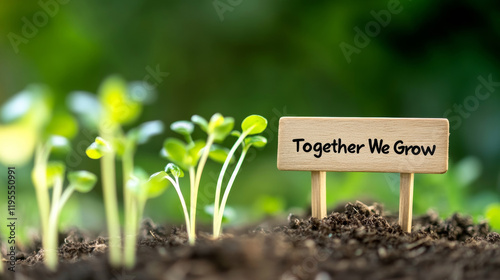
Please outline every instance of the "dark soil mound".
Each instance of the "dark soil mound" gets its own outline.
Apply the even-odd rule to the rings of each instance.
[[[147,221],[142,226],[137,267],[130,271],[110,269],[106,261],[106,240],[100,238],[90,241],[74,233],[67,237],[60,249],[61,265],[55,274],[48,273],[42,264],[43,250],[19,261],[16,273],[7,272],[5,276],[17,275],[17,279],[114,279],[118,280],[169,279],[313,279],[317,280],[344,279],[500,279],[500,235],[490,231],[486,223],[473,224],[472,219],[457,214],[443,221],[434,212],[414,219],[412,234],[402,232],[395,216],[384,216],[379,205],[367,206],[358,202],[347,204],[343,213],[335,212],[322,220],[310,218],[305,220],[290,214],[287,225],[270,228],[259,227],[244,231],[237,231],[218,240],[211,240],[209,235],[200,234],[196,246],[185,245],[187,238],[185,231],[175,228],[158,227]]]

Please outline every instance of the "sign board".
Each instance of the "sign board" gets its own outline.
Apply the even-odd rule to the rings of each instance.
[[[337,118],[315,117],[284,117],[280,119],[279,130],[278,155],[278,170],[332,171],[352,171],[375,172],[408,173],[445,173],[448,168],[448,119],[372,118]]]
[[[409,186],[413,187],[413,173],[445,173],[448,168],[449,125],[448,119],[412,118],[351,118],[329,117],[282,117],[279,124],[278,149],[278,169],[283,170],[312,171],[313,216],[325,216],[326,212],[324,193],[325,171],[336,171],[381,172],[402,173],[401,182],[405,182],[405,191],[409,191],[405,200],[412,204],[412,196],[413,192],[408,190]],[[411,208],[410,210],[410,228],[411,226]]]

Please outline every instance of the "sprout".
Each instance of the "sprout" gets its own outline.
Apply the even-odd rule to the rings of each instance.
[[[75,190],[81,192],[89,192],[94,186],[97,180],[95,175],[86,171],[69,172],[68,177],[69,185],[63,192],[63,188],[65,169],[65,165],[61,162],[54,161],[48,162],[51,151],[69,151],[69,141],[65,138],[61,136],[51,136],[44,145],[39,145],[35,155],[35,163],[32,173],[32,177],[36,192],[42,224],[42,241],[45,253],[45,263],[48,268],[53,271],[57,268],[58,258],[58,248],[57,229],[60,212],[71,195]],[[49,199],[49,188],[52,188],[52,199]]]
[[[57,178],[63,177],[65,172],[65,167],[63,163],[58,161],[56,162],[48,162],[46,170],[46,176],[47,188],[52,188]]]
[[[194,130],[194,124],[190,122],[186,121],[178,121],[173,123],[172,123],[170,127],[172,131],[176,132],[186,137],[186,141],[189,142],[191,142],[192,141],[190,137]]]
[[[205,132],[207,132],[208,128],[208,122],[202,117],[198,115],[194,115],[191,117],[191,121],[195,124],[196,124]]]
[[[121,126],[135,121],[142,111],[142,105],[151,102],[154,98],[154,92],[144,87],[144,83],[138,82],[127,83],[120,76],[111,76],[104,80],[99,89],[97,96],[83,92],[76,92],[71,94],[68,102],[73,111],[82,117],[87,124],[93,127],[97,126],[100,134],[92,144],[87,148],[86,153],[89,158],[100,159],[103,185],[103,193],[109,237],[109,261],[113,267],[118,267],[123,264],[130,269],[135,263],[135,252],[138,221],[138,213],[147,198],[156,195],[162,191],[158,186],[148,187],[152,182],[145,184],[148,180],[146,175],[134,168],[134,155],[138,145],[146,143],[150,138],[163,132],[163,125],[161,121],[152,121],[144,123],[124,133]],[[118,156],[122,160],[122,164],[125,222],[125,242],[124,247],[125,254],[122,261],[122,247],[116,190],[115,160]],[[150,189],[149,193],[143,189]]]
[[[107,141],[100,137],[96,137],[95,141],[86,149],[86,153],[89,158],[94,159],[99,159],[105,155],[110,154],[112,150],[110,145],[109,145]]]
[[[136,240],[139,228],[139,223],[142,218],[147,199],[157,197],[163,193],[168,187],[168,182],[166,179],[166,173],[162,171],[155,173],[148,177],[144,171],[138,168],[136,168],[133,175],[130,176],[126,183],[126,188],[129,192],[130,197],[128,202],[127,213],[125,229],[126,233],[125,237],[124,260],[124,265],[127,267],[132,267],[135,263]]]
[[[225,207],[229,193],[239,170],[250,147],[254,146],[258,148],[263,147],[267,144],[267,139],[264,137],[255,135],[264,131],[267,126],[267,121],[264,117],[257,115],[251,115],[244,119],[241,126],[242,132],[235,131],[230,134],[237,136],[237,140],[229,152],[219,175],[216,190],[214,207],[213,228],[213,233],[214,237],[218,237],[221,232],[222,221]],[[236,150],[242,144],[242,152],[234,170],[227,185],[221,202],[219,202],[223,179],[228,166],[231,162],[231,160]],[[249,135],[254,135],[256,136],[247,136]]]
[[[125,81],[120,76],[110,76],[103,82],[99,90],[99,99],[103,107],[106,118],[114,124],[122,125],[130,123],[137,119],[143,109],[141,103],[135,101],[130,97],[129,90]]]
[[[74,186],[75,190],[82,193],[86,193],[92,190],[97,180],[96,176],[94,174],[87,171],[77,171],[69,173],[68,178],[69,181],[71,186]]]
[[[229,134],[233,128],[234,124],[234,119],[230,117],[225,117],[218,113],[215,113],[208,123],[203,117],[196,115],[192,116],[191,121],[179,121],[172,123],[171,129],[184,137],[187,142],[174,138],[169,138],[165,140],[161,154],[168,159],[175,165],[167,165],[167,177],[171,182],[176,190],[183,206],[186,223],[186,227],[190,244],[194,244],[195,238],[196,212],[197,196],[203,170],[207,160],[209,157],[216,162],[222,162],[226,160],[228,153],[225,149],[214,144],[214,142],[222,142]],[[188,214],[185,201],[179,186],[178,179],[181,175],[176,170],[181,168],[189,172],[190,184],[190,208]],[[197,124],[207,135],[206,141],[202,140],[193,141],[191,134],[194,132],[194,124]]]
[[[58,256],[58,250],[57,227],[59,219],[59,216],[65,204],[71,195],[75,190],[82,193],[86,193],[92,190],[97,182],[97,178],[94,174],[87,171],[77,171],[68,173],[69,186],[62,192],[63,177],[63,173],[62,173],[55,177],[53,193],[47,234],[47,246],[45,246],[45,261],[49,269],[55,270],[57,266]]]
[[[177,193],[180,200],[183,211],[184,216],[186,225],[186,229],[189,235],[191,233],[191,229],[190,218],[186,205],[185,200],[180,189],[179,183],[178,179],[184,176],[184,173],[181,168],[180,168],[176,165],[172,163],[168,163],[165,169],[166,178],[171,182],[175,189]]]
[[[45,141],[50,131],[47,131],[47,125],[52,118],[53,104],[52,92],[47,87],[40,85],[30,85],[6,101],[0,108],[0,162],[6,165],[23,165],[29,162],[36,150],[36,146]]]

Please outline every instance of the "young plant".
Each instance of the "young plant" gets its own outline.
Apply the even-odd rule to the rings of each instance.
[[[197,197],[202,173],[208,157],[215,161],[221,162],[225,160],[227,156],[227,150],[213,143],[216,142],[222,142],[228,135],[231,131],[234,125],[234,119],[230,117],[223,117],[220,113],[215,113],[208,123],[202,116],[194,115],[191,119],[192,122],[186,121],[179,121],[172,123],[171,129],[185,137],[186,142],[173,138],[166,139],[162,151],[162,155],[183,169],[189,171],[190,185],[190,210],[188,218],[185,214],[189,243],[194,244],[196,235],[195,233],[196,221]],[[194,130],[194,123],[197,124],[203,131],[207,133],[207,140],[193,140],[191,135]],[[173,186],[177,185],[176,189],[182,204],[183,199],[178,183]],[[179,176],[173,175],[176,178],[180,177],[180,173],[175,173]]]
[[[223,165],[217,182],[214,206],[213,223],[213,234],[216,238],[220,236],[224,210],[230,190],[239,171],[247,153],[251,146],[254,146],[259,148],[264,146],[268,143],[266,137],[254,135],[264,131],[267,126],[267,121],[264,117],[257,115],[251,115],[244,119],[241,125],[242,131],[243,132],[233,131],[233,135],[239,137],[231,149]],[[242,146],[242,152],[233,172],[227,185],[221,202],[219,203],[223,180],[226,171],[235,152],[240,145]]]
[[[101,160],[101,171],[103,182],[103,195],[105,203],[106,216],[109,238],[109,260],[112,266],[117,267],[123,263],[121,249],[121,238],[116,187],[115,161],[117,157],[122,159],[124,203],[126,222],[131,221],[128,217],[132,215],[132,200],[130,192],[126,185],[133,174],[134,165],[133,156],[137,145],[145,142],[151,136],[162,132],[163,126],[158,122],[145,123],[141,127],[131,130],[128,134],[124,134],[121,126],[135,121],[142,110],[142,104],[149,100],[153,93],[148,91],[141,83],[132,83],[128,84],[118,76],[111,76],[105,80],[99,88],[98,99],[94,95],[81,92],[75,92],[70,96],[69,103],[75,113],[79,114],[84,122],[91,126],[98,127],[99,137],[87,148],[87,155],[91,158]],[[125,247],[135,247],[135,236],[130,236],[127,231],[124,235],[129,236],[125,243]],[[127,259],[127,266],[131,266],[131,260]],[[125,225],[126,229],[133,228],[129,225]]]
[[[165,174],[166,174],[165,178],[167,179],[171,182],[175,189],[178,195],[182,207],[186,225],[186,230],[189,235],[190,231],[190,217],[187,208],[185,200],[180,189],[179,180],[179,178],[184,176],[184,173],[181,168],[180,168],[176,165],[172,163],[169,163],[165,168]]]
[[[35,155],[35,164],[32,174],[32,178],[36,192],[42,224],[42,243],[44,248],[45,258],[45,263],[49,270],[55,271],[57,267],[58,259],[57,227],[61,210],[71,195],[75,190],[84,193],[90,191],[94,186],[97,180],[95,175],[86,171],[69,172],[68,176],[69,186],[63,191],[65,168],[63,162],[48,162],[51,151],[58,149],[66,149],[69,145],[66,138],[59,136],[54,136],[49,139],[45,145],[39,145]],[[49,189],[53,187],[52,194],[52,200],[49,199]]]
[[[126,135],[117,135],[114,139],[114,145],[100,137],[96,137],[96,140],[87,148],[86,153],[90,158],[103,160],[111,155],[121,155],[122,161],[124,189],[125,229],[125,238],[123,260],[123,265],[128,268],[132,268],[135,264],[135,254],[137,237],[137,228],[139,224],[138,218],[142,217],[142,213],[138,217],[137,213],[141,213],[145,204],[145,199],[149,196],[144,196],[143,193],[150,193],[141,189],[141,193],[133,192],[134,188],[128,185],[135,186],[133,182],[137,181],[135,185],[142,186],[146,181],[143,176],[135,176],[134,171],[134,162],[133,157],[136,151],[137,145],[146,143],[151,137],[163,132],[163,124],[159,121],[151,121],[142,124],[138,127],[130,130]],[[113,169],[106,170],[114,175],[114,156],[112,162],[106,161],[102,162],[101,166],[103,170],[107,167],[113,167]],[[114,202],[111,198],[116,197],[116,190],[114,195],[104,195],[105,205],[113,205],[117,203],[115,198]],[[109,191],[114,189],[109,186],[114,186],[114,176],[105,176],[109,179],[113,179],[113,185],[109,182],[103,181],[103,187]],[[113,207],[106,208],[114,212],[109,215],[111,217],[117,217],[117,207]],[[119,226],[118,229],[111,229],[111,231],[117,230],[119,235]],[[110,235],[110,244],[112,243],[111,237],[116,235]]]
[[[145,206],[148,199],[157,197],[163,193],[168,187],[168,181],[165,179],[166,173],[162,171],[153,174],[148,178],[146,173],[142,170],[137,168],[127,182],[126,187],[129,191],[129,212],[127,218],[125,231],[126,235],[125,241],[126,245],[124,249],[124,266],[127,268],[131,268],[135,265],[136,257],[136,244],[140,220],[142,219]]]
[[[96,137],[95,141],[87,148],[86,153],[89,158],[94,159],[100,159],[101,163],[101,171],[103,195],[108,231],[109,239],[109,261],[112,266],[117,267],[121,265],[121,252],[119,251],[121,246],[120,227],[118,211],[118,204],[116,194],[115,163],[115,151],[107,141],[100,137]]]
[[[132,268],[135,264],[135,254],[137,237],[137,230],[144,207],[147,198],[151,198],[160,195],[164,188],[158,188],[162,185],[150,185],[155,181],[151,176],[149,183],[144,186],[139,194],[131,192],[131,188],[128,187],[128,182],[138,177],[134,175],[134,156],[137,146],[148,142],[150,138],[163,132],[163,123],[160,121],[150,121],[130,130],[122,140],[123,145],[122,160],[122,165],[123,181],[127,184],[124,189],[125,221],[125,230],[124,265],[127,268]],[[136,218],[139,212],[138,221]],[[165,188],[167,182],[165,180]],[[157,193],[160,189],[161,193]]]

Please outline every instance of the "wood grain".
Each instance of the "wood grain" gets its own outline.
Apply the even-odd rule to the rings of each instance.
[[[445,173],[448,168],[448,153],[449,123],[447,119],[412,118],[347,118],[325,117],[281,117],[279,126],[278,147],[278,170],[330,171],[388,172],[399,173]],[[389,145],[386,154],[370,151],[369,138],[373,146],[375,139]],[[397,146],[397,150],[402,146],[412,146],[415,152],[420,151],[417,155],[413,154],[411,148],[407,154],[397,154],[395,150],[395,143],[399,140],[404,141]],[[339,140],[347,146],[333,153],[333,142]],[[422,149],[431,148],[435,146],[434,154],[423,155]],[[322,146],[321,153],[313,149]],[[311,146],[303,146],[307,141]],[[294,143],[294,139],[303,139]],[[308,148],[311,148],[309,152],[304,151]],[[351,148],[349,144],[355,144]]]
[[[400,192],[399,215],[399,224],[405,232],[411,232],[412,220],[413,195],[414,179],[414,173],[401,173],[400,176]]]
[[[311,171],[311,195],[312,217],[316,218],[321,219],[327,216],[326,197],[326,172],[322,171]]]

